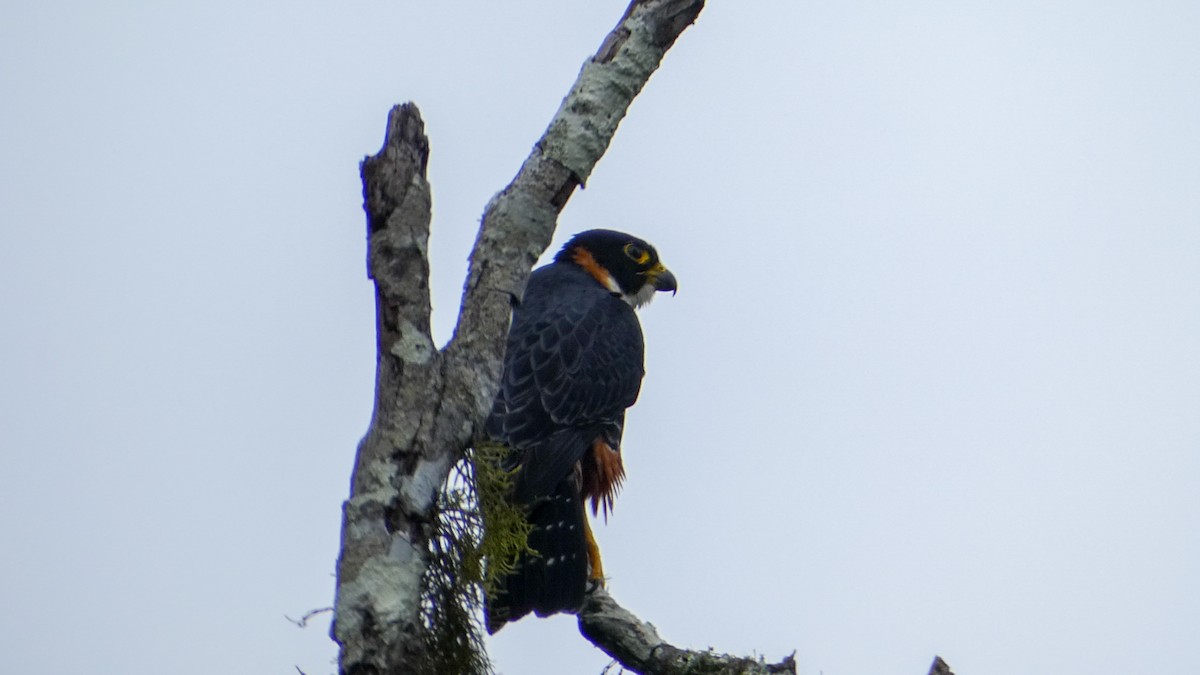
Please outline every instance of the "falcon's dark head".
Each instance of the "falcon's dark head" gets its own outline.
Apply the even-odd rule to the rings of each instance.
[[[556,262],[570,262],[584,268],[604,286],[614,293],[619,293],[631,306],[638,307],[650,301],[656,291],[677,291],[677,283],[675,277],[661,262],[655,249],[644,240],[628,234],[611,230],[595,229],[576,234],[555,257]]]

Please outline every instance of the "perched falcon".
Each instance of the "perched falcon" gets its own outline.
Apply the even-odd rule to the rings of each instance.
[[[534,271],[513,314],[499,393],[487,424],[488,436],[510,447],[509,466],[516,469],[512,499],[525,509],[532,528],[528,544],[539,555],[522,557],[488,603],[486,621],[489,634],[533,611],[539,616],[580,610],[589,579],[602,582],[604,572],[583,504],[590,499],[594,516],[602,508],[606,516],[624,476],[620,445],[626,409],[637,400],[643,375],[643,336],[634,309],[649,302],[657,291],[677,291],[676,278],[660,261],[654,247],[637,237],[611,230],[589,230],[575,235],[549,264]]]

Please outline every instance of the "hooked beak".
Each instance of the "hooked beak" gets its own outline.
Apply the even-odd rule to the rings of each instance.
[[[677,281],[675,277],[670,271],[663,267],[661,272],[655,275],[653,279],[654,288],[658,291],[671,291],[673,295],[677,292]]]

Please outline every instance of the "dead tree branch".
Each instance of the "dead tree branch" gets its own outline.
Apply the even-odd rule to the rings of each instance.
[[[697,673],[740,675],[761,675],[796,674],[794,655],[789,655],[777,663],[766,663],[760,659],[733,656],[714,652],[682,649],[669,644],[661,639],[653,625],[640,619],[622,607],[603,589],[596,589],[589,594],[578,620],[580,631],[586,638],[621,664],[624,669],[645,675],[685,675]]]
[[[435,349],[430,329],[429,262],[430,189],[426,177],[429,146],[418,110],[410,103],[391,110],[383,149],[363,162],[361,169],[368,226],[368,272],[376,285],[377,363],[375,407],[369,428],[358,448],[349,497],[343,508],[342,546],[338,564],[333,636],[340,645],[339,668],[344,675],[379,675],[409,671],[424,661],[419,636],[421,578],[427,567],[436,493],[485,416],[496,391],[510,311],[509,294],[519,295],[531,268],[551,240],[558,215],[577,186],[582,186],[607,148],[629,106],[681,32],[696,19],[704,0],[634,0],[595,56],[588,60],[546,131],[511,183],[488,203],[473,251],[456,332],[444,350]]]
[[[939,656],[936,656],[931,666],[928,675],[954,675],[947,663]]]

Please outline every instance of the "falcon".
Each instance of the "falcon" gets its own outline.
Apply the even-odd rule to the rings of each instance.
[[[604,571],[585,510],[585,502],[590,501],[593,515],[608,514],[625,475],[621,455],[621,441],[626,410],[636,402],[643,377],[644,342],[640,325],[634,310],[648,303],[658,291],[677,291],[676,277],[662,264],[654,247],[638,237],[611,230],[590,230],[575,235],[548,264],[532,272],[522,297],[514,309],[499,392],[486,426],[487,436],[509,447],[508,468],[515,470],[511,500],[523,508],[531,526],[528,543],[535,555],[523,555],[486,604],[486,624],[489,634],[533,611],[538,616],[581,610],[589,582],[603,584]]]

